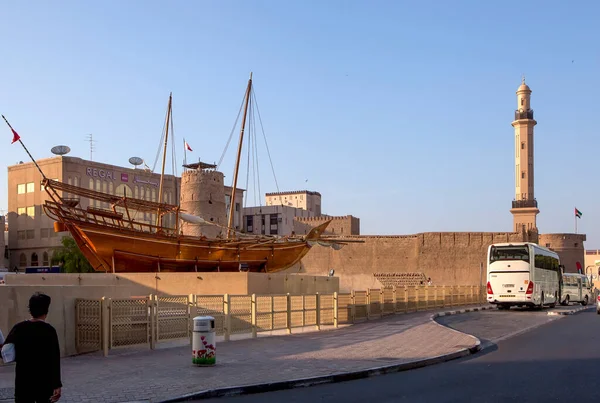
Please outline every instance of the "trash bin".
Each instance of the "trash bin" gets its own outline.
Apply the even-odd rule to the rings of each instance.
[[[215,321],[213,317],[209,316],[198,316],[193,319],[193,333],[192,344],[193,364],[199,366],[208,366],[215,365],[216,361]]]

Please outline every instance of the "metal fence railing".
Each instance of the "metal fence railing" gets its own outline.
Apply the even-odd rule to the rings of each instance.
[[[151,348],[155,348],[156,343],[180,339],[192,339],[192,320],[196,315],[215,317],[216,334],[228,342],[232,335],[247,334],[255,337],[262,332],[285,330],[290,333],[296,328],[313,326],[318,330],[323,326],[337,327],[341,324],[352,324],[385,316],[454,306],[486,303],[485,288],[477,286],[407,286],[395,288],[372,289],[347,293],[295,295],[193,295],[160,296],[154,295],[121,299],[77,299],[75,304],[76,310],[76,346],[78,353],[82,353],[103,350],[106,356],[110,349],[132,346],[147,345]]]

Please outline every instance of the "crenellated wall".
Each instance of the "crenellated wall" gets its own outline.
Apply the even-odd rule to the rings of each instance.
[[[313,228],[331,219],[331,222],[324,233],[326,235],[339,235],[343,236],[348,235],[360,235],[360,219],[351,215],[343,216],[334,216],[320,215],[322,216],[310,217],[295,217],[294,222],[294,233],[301,235],[306,234]]]
[[[500,232],[438,232],[399,236],[349,236],[344,238],[363,241],[363,243],[348,244],[338,251],[316,245],[299,264],[291,268],[288,272],[326,275],[330,269],[335,269],[335,276],[340,276],[340,291],[381,287],[381,283],[374,276],[378,273],[424,273],[426,277],[431,277],[433,284],[446,285],[460,284],[471,285],[479,285],[485,278],[487,248],[491,243],[512,242],[523,242],[526,235],[520,233]]]

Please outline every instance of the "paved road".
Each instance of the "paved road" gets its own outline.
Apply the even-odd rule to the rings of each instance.
[[[355,402],[376,401],[380,403],[405,402],[497,402],[510,401],[529,402],[552,401],[576,401],[591,402],[600,400],[600,388],[595,386],[597,382],[593,375],[600,370],[600,317],[593,310],[557,319],[552,318],[548,323],[540,325],[544,312],[485,312],[471,328],[492,340],[502,338],[501,326],[493,326],[494,322],[506,322],[506,315],[511,315],[517,325],[531,321],[538,326],[532,330],[504,340],[476,355],[447,363],[411,371],[349,382],[254,395],[208,400],[213,402],[242,403],[263,402],[267,399],[279,402]],[[454,318],[443,318],[458,329],[468,327],[467,315],[459,315]]]

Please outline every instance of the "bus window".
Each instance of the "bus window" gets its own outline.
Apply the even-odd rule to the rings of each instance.
[[[523,260],[529,263],[529,252],[527,246],[516,246],[512,247],[508,246],[502,246],[500,247],[492,247],[490,255],[490,263],[498,261]]]

